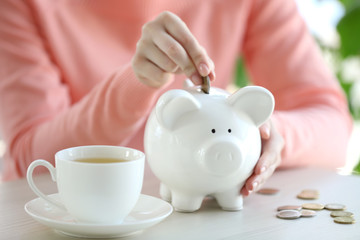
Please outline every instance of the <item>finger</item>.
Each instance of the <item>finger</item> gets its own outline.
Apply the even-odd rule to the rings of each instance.
[[[253,192],[255,192],[261,188],[262,186],[266,181],[274,172],[276,168],[275,164],[274,166],[270,166],[266,171],[259,175],[254,174],[250,177],[247,180],[245,184],[241,190],[241,193],[244,193],[245,195],[246,196]]]
[[[252,174],[247,180],[245,184],[245,188],[249,191],[254,191],[257,187],[259,184],[259,182],[257,180],[258,176],[254,174]]]
[[[210,80],[210,81],[214,81],[216,79],[215,68],[214,62],[210,59],[211,63],[211,69],[212,69],[208,76],[209,76]]]
[[[182,72],[192,80],[195,85],[199,85],[202,84],[202,80],[201,76],[197,71],[191,60],[184,49],[183,49],[181,45],[177,42],[170,36],[166,34],[162,34],[160,33],[154,40],[154,42],[160,49],[166,53],[169,58],[170,59],[177,65],[178,65]]]
[[[165,24],[165,28],[170,35],[175,39],[182,45],[201,76],[208,76],[213,69],[213,66],[211,61],[206,52],[200,45],[196,39],[183,21],[177,16],[171,13],[166,13],[162,16]]]
[[[276,165],[272,165],[264,172],[260,175],[256,175],[258,176],[253,180],[256,181],[258,183],[256,187],[256,188],[253,189],[253,191],[257,191],[257,190],[261,189],[261,188],[264,184],[273,174],[276,168]]]
[[[213,71],[211,71],[209,75],[210,81],[215,81],[216,77],[215,72]]]
[[[263,140],[263,147],[261,155],[256,165],[254,170],[255,174],[260,174],[267,170],[270,166],[275,165],[275,168],[279,166],[281,162],[281,153],[284,146],[284,142],[281,136],[275,133],[267,140]]]
[[[254,173],[257,175],[261,174],[266,171],[269,167],[269,166],[273,165],[275,160],[276,160],[277,154],[275,149],[272,150],[265,146],[265,148],[262,153],[255,167]]]
[[[270,137],[270,131],[271,127],[270,126],[270,122],[268,121],[261,125],[260,129],[259,127],[260,134],[262,139],[269,139]]]
[[[253,190],[254,189],[256,188],[258,183],[255,180],[255,176],[253,173],[246,181],[245,183],[240,191],[240,192],[243,196],[247,196],[250,195]]]
[[[175,63],[164,53],[156,46],[153,43],[138,47],[141,52],[142,51],[145,57],[146,58],[160,68],[165,72],[174,73],[178,70],[178,65]]]
[[[245,197],[250,195],[251,191],[248,191],[245,187],[245,186],[240,190],[240,194]]]
[[[164,72],[164,71],[159,68],[153,63],[144,58],[139,58],[139,57],[133,59],[133,65],[134,71],[139,81],[148,86],[157,88],[162,86],[168,83],[172,80],[173,76],[173,74]],[[139,70],[137,66],[142,66]]]
[[[143,41],[147,42],[150,41],[154,45],[161,51],[173,62],[178,66],[188,78],[196,72],[196,68],[182,45],[167,32],[164,25],[165,25],[164,21],[168,21],[164,17],[160,17],[167,14],[160,14],[160,16],[154,21],[149,22],[144,25],[142,29],[142,35]]]
[[[194,65],[189,57],[187,53],[180,43],[178,42],[171,36],[165,32],[161,32],[157,34],[156,34],[153,39],[154,43],[162,52],[166,54],[169,59],[170,59],[177,65],[181,68],[185,75],[189,77],[193,75],[196,71],[196,69]]]

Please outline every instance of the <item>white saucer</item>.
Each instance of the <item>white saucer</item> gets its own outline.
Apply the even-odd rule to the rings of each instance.
[[[80,222],[76,220],[66,212],[45,202],[43,199],[37,198],[29,202],[25,206],[25,211],[33,218],[41,223],[67,235],[79,237],[96,238],[107,238],[127,236],[141,231],[160,222],[172,213],[173,209],[170,204],[160,199],[150,196],[142,194],[133,210],[125,219],[121,224],[93,224]],[[59,194],[53,194],[49,197],[60,200]]]

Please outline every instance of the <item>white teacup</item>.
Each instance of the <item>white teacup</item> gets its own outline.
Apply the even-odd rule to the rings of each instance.
[[[140,151],[129,148],[114,146],[81,146],[65,149],[60,151],[55,154],[56,169],[48,161],[42,160],[37,160],[30,164],[27,173],[27,180],[32,190],[41,198],[49,203],[67,211],[73,216],[80,221],[92,223],[121,223],[134,207],[140,195],[143,181],[145,155]],[[53,181],[56,181],[60,197],[62,203],[57,202],[42,193],[35,185],[32,176],[33,170],[40,165],[46,167],[50,171]],[[115,159],[120,161],[110,162],[104,162],[103,159]],[[102,159],[101,163],[93,163],[94,159]],[[79,159],[89,159],[85,163]]]

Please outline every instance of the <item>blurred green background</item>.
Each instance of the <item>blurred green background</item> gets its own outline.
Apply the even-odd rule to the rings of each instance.
[[[359,130],[360,122],[360,0],[297,0],[298,7],[308,25],[322,52],[325,59],[336,76],[347,97],[349,109],[354,120],[354,132]],[[360,147],[359,136],[352,136],[349,146],[350,148],[348,155],[352,154],[349,158],[356,158],[355,163],[349,163],[354,174],[360,174],[360,161],[359,157]],[[239,58],[237,62],[235,76],[235,82],[237,87],[241,87],[246,86],[249,82],[244,64],[243,59]],[[324,24],[322,21],[327,21],[328,25]],[[347,162],[355,160],[347,159]],[[360,134],[357,132],[353,134]]]

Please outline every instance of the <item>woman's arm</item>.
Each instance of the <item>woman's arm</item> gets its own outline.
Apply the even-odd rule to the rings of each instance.
[[[251,78],[254,84],[266,87],[275,95],[275,109],[272,119],[272,126],[282,137],[284,141],[284,146],[281,152],[281,160],[277,151],[282,148],[274,148],[273,153],[267,146],[272,142],[268,140],[263,141],[266,153],[262,155],[253,175],[248,181],[242,192],[246,195],[252,190],[256,190],[272,173],[278,165],[285,167],[306,166],[310,165],[331,168],[341,167],[345,163],[347,145],[352,125],[350,116],[348,112],[346,100],[339,85],[334,77],[326,66],[316,45],[299,14],[294,1],[284,0],[259,0],[254,2],[253,8],[249,19],[244,46],[244,54],[247,67]],[[278,141],[280,146],[282,141]]]
[[[47,48],[30,7],[26,5],[25,1],[1,1],[0,8],[0,117],[1,132],[8,145],[5,168],[5,179],[13,179],[24,175],[30,162],[38,158],[42,158],[54,162],[54,153],[59,150],[71,146],[93,144],[106,144],[121,145],[126,144],[146,119],[147,114],[155,100],[158,90],[144,85],[137,80],[133,72],[130,62],[119,68],[113,75],[102,81],[97,85],[83,98],[74,104],[71,95],[69,86],[65,83],[61,71],[54,62],[52,56],[48,53]],[[86,79],[79,79],[79,81],[86,81]]]

